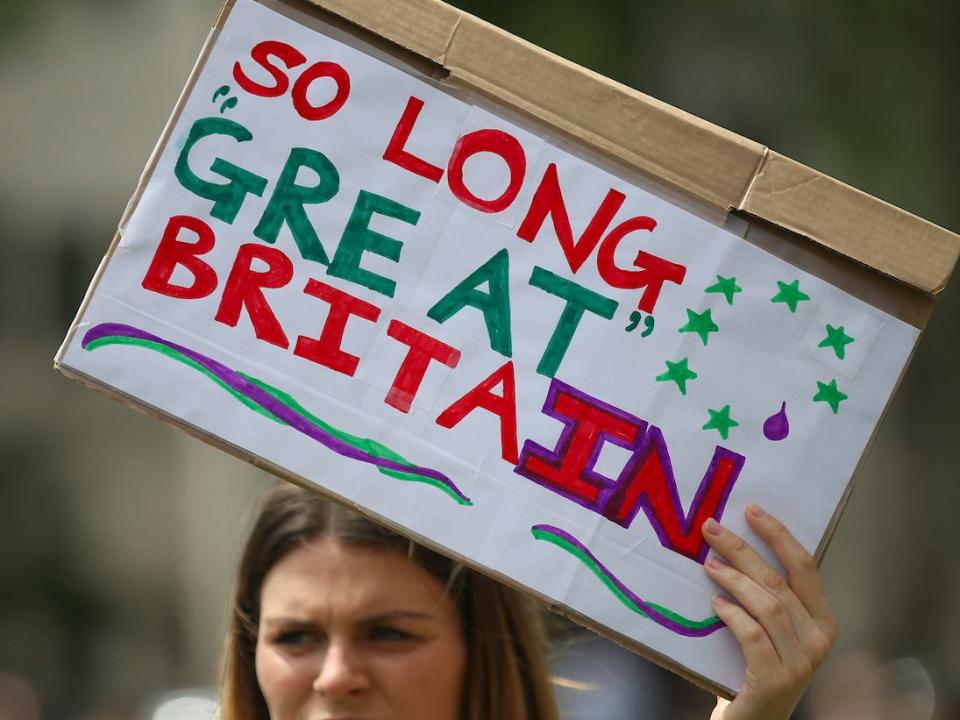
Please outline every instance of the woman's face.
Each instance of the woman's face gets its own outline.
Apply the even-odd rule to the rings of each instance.
[[[425,570],[401,554],[389,550],[351,547],[325,536],[289,552],[267,573],[261,595],[261,612],[256,652],[256,674],[272,720],[458,720],[466,665],[466,647],[457,610],[441,584]]]

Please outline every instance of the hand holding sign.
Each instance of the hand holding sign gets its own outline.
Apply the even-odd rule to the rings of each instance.
[[[788,720],[816,670],[825,660],[837,637],[837,623],[829,604],[815,561],[779,521],[755,505],[751,505],[746,514],[749,525],[767,542],[787,571],[786,580],[742,539],[712,519],[703,524],[703,537],[725,562],[716,555],[709,558],[705,566],[709,576],[734,597],[735,603],[723,595],[714,596],[713,607],[742,647],[748,664],[744,684],[733,703],[720,702],[711,720]]]

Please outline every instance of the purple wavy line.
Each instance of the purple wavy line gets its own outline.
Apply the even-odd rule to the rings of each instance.
[[[616,586],[652,620],[658,624],[678,634],[690,637],[703,637],[711,634],[725,626],[719,621],[713,625],[700,628],[690,628],[666,616],[634,593],[581,542],[577,538],[560,528],[547,524],[539,524],[532,528],[548,532],[557,536],[568,542],[589,558]]]
[[[192,359],[215,375],[232,388],[243,394],[298,431],[310,437],[336,453],[354,460],[397,471],[429,477],[442,483],[462,497],[466,497],[449,477],[439,471],[422,466],[406,465],[387,458],[377,457],[356,448],[322,430],[300,414],[249,381],[230,368],[200,353],[129,325],[118,323],[103,323],[91,328],[84,336],[81,346],[85,348],[89,343],[107,336],[123,336],[157,342],[173,349]]]

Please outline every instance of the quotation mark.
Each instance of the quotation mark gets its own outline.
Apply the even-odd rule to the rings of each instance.
[[[644,324],[645,328],[640,334],[640,336],[645,338],[653,332],[655,323],[654,317],[651,314],[644,317],[642,313],[638,311],[633,311],[629,317],[630,322],[625,329],[628,333],[634,331],[639,325],[642,319]]]
[[[226,110],[234,108],[238,103],[238,99],[235,97],[229,97],[220,105],[220,113],[223,114]],[[221,96],[227,96],[230,92],[230,87],[226,85],[223,85],[216,90],[211,101],[215,103]]]

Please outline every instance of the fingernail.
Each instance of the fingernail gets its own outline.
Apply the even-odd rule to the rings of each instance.
[[[729,604],[729,601],[723,596],[718,594],[713,596],[712,600],[713,604],[717,606],[721,606]]]
[[[729,565],[721,558],[717,556],[710,556],[707,561],[709,566],[715,569],[723,569]]]
[[[765,516],[765,512],[763,510],[759,505],[755,504],[750,504],[748,508],[749,513],[756,518],[761,518]]]
[[[719,523],[713,518],[709,518],[705,524],[705,528],[706,532],[710,534],[715,536],[720,535],[721,531],[721,527]]]

